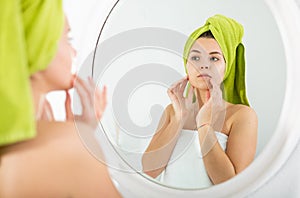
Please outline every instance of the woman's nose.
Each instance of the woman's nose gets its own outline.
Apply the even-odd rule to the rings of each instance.
[[[200,69],[209,69],[209,67],[207,66],[201,66]]]
[[[199,63],[199,66],[201,70],[205,70],[210,69],[211,65],[210,67],[211,62],[210,64],[209,60],[204,59],[204,61],[203,59],[200,65]]]

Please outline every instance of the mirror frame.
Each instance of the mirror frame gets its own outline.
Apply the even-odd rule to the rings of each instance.
[[[297,85],[300,84],[300,67],[296,65],[298,62],[297,57],[300,50],[300,21],[295,20],[300,18],[300,10],[297,4],[296,0],[264,0],[272,13],[277,23],[282,39],[286,55],[287,71],[285,96],[278,124],[273,136],[263,150],[251,164],[248,168],[233,178],[223,183],[204,189],[185,189],[183,190],[165,186],[157,183],[152,180],[148,179],[138,173],[130,173],[118,170],[114,168],[109,168],[112,179],[116,187],[124,197],[183,197],[181,196],[190,197],[200,196],[209,197],[243,197],[255,194],[256,191],[261,188],[277,174],[289,158],[295,149],[300,139],[300,134],[298,131],[300,127],[300,112],[296,110],[300,109],[299,100],[300,102],[300,90],[297,90]],[[111,155],[109,160],[117,161],[121,167],[128,166],[119,155],[108,140],[101,140],[101,146],[105,152]],[[113,5],[102,26],[99,37],[105,25],[106,21],[119,0],[112,0]]]

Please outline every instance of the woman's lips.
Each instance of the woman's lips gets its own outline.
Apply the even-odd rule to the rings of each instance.
[[[213,78],[208,74],[201,74],[196,77],[203,78]]]

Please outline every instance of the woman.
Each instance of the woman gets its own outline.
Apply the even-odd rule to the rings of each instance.
[[[172,103],[165,110],[155,134],[144,154],[142,160],[144,172],[148,175],[172,186],[192,188],[197,187],[206,187],[226,181],[242,171],[253,161],[256,152],[257,132],[257,117],[255,111],[249,106],[245,90],[245,71],[244,48],[241,42],[243,34],[243,27],[233,19],[220,15],[216,15],[209,18],[204,25],[192,33],[185,46],[184,58],[187,76],[169,88],[168,93]],[[188,82],[188,95],[184,97],[184,91]]]
[[[63,14],[61,1],[36,1],[24,0],[19,4],[14,1],[7,1],[13,5],[11,11],[20,11],[13,6],[20,6],[23,13],[15,18],[23,17],[22,21],[24,30],[28,43],[26,57],[31,73],[30,77],[33,97],[33,102],[36,112],[36,134],[26,133],[28,129],[23,126],[19,132],[13,131],[1,134],[1,137],[8,137],[0,148],[0,197],[102,197],[120,197],[110,179],[106,165],[98,161],[89,153],[82,143],[76,130],[84,130],[88,137],[93,140],[94,131],[106,105],[106,92],[95,89],[95,84],[90,80],[86,82],[78,78],[74,82],[74,76],[70,74],[72,56],[75,52],[68,40],[69,25]],[[45,113],[39,118],[39,104],[43,95],[52,90],[68,90],[74,86],[80,97],[83,109],[81,115],[74,117],[77,121],[75,125],[73,121],[59,122],[44,120]],[[68,118],[74,119],[70,109],[70,99],[67,93],[66,106]],[[16,50],[23,47],[22,42]],[[101,155],[100,147],[97,153]],[[94,103],[97,108],[94,112]],[[36,68],[31,67],[35,64]],[[31,34],[35,34],[34,38]],[[21,102],[25,102],[17,98]]]

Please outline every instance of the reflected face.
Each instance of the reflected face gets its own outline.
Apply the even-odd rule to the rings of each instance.
[[[208,89],[210,85],[210,81],[213,80],[216,84],[220,85],[223,80],[225,72],[225,67],[226,65],[224,57],[220,47],[216,40],[211,38],[203,38],[199,37],[193,45],[190,51],[187,61],[187,70],[189,78],[189,83],[196,88],[203,89]]]
[[[46,70],[43,71],[43,75],[47,83],[50,87],[51,90],[64,90],[72,88],[73,84],[73,80],[74,78],[72,74],[71,75],[72,60],[73,58],[76,54],[76,52],[72,46],[71,47],[70,39],[68,35],[70,31],[70,27],[67,19],[65,17],[65,23],[63,32],[61,37],[58,43],[57,51],[55,56],[49,65]]]

